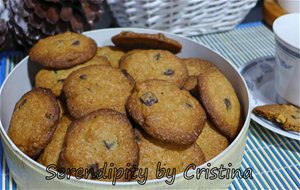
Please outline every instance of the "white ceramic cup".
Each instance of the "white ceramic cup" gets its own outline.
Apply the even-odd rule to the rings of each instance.
[[[281,96],[289,102],[299,107],[300,107],[300,31],[300,13],[293,13],[282,16],[275,20],[273,24],[273,30],[275,34],[275,38],[276,44],[275,48],[276,52],[275,79],[275,88],[279,94]]]

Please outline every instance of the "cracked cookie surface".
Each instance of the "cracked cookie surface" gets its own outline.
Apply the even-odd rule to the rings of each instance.
[[[97,48],[96,42],[92,39],[85,36],[81,34],[70,32],[67,32],[53,36],[48,37],[40,40],[32,47],[29,53],[29,60],[35,63],[37,63],[45,67],[53,69],[66,69],[85,62],[92,58],[95,55]]]
[[[63,89],[66,99],[68,108],[70,113],[74,118],[78,118],[86,115],[91,112],[99,109],[106,108],[112,109],[125,114],[125,104],[127,99],[131,93],[133,87],[133,83],[129,80],[127,75],[123,73],[120,69],[114,68],[110,66],[98,65],[92,65],[77,70],[71,73],[67,78],[64,83]]]
[[[206,72],[202,73],[198,76],[198,85],[200,100],[210,119],[212,123],[216,126],[219,131],[227,137],[231,139],[235,138],[242,126],[242,119],[241,108],[239,100],[235,91],[233,87],[227,78],[223,74],[219,69],[213,68]]]
[[[179,58],[167,51],[161,50],[133,50],[124,55],[121,59],[120,64],[120,69],[125,70],[130,74],[137,83],[140,83],[147,80],[154,79],[166,80],[175,84],[179,87],[182,87],[187,79],[188,73],[186,67],[181,63]]]
[[[107,164],[106,177],[108,174],[108,170],[113,167],[128,169],[138,165],[138,154],[139,156],[138,148],[132,127],[125,114],[122,114],[113,110],[106,109],[102,109],[91,113],[79,119],[73,121],[68,128],[63,149],[59,161],[59,166],[65,168],[79,168],[90,169],[97,173],[98,169],[103,167],[105,163]],[[131,179],[124,176],[117,181],[127,181]],[[84,177],[88,178],[95,178],[95,176],[91,175]],[[113,179],[105,179],[110,181]],[[105,180],[104,178],[99,180]]]
[[[136,86],[132,94],[128,99],[126,104],[126,108],[131,117],[152,137],[167,143],[172,143],[180,145],[192,144],[198,137],[206,120],[206,114],[197,100],[190,95],[188,91],[179,89],[176,85],[162,80],[149,80]]]
[[[68,69],[53,70],[49,69],[43,69],[39,71],[35,77],[35,85],[36,87],[47,88],[51,90],[55,96],[60,96],[62,91],[63,85],[66,78],[74,71],[87,66],[94,65],[105,65],[110,66],[110,62],[104,57],[95,55],[93,58],[83,64],[77,65]]]
[[[52,91],[45,89],[37,88],[28,92],[22,96],[20,100],[16,103],[8,131],[8,135],[10,138],[19,149],[30,157],[35,159],[42,151],[51,140],[54,132],[57,126],[59,120],[60,110],[58,103],[55,97],[51,92]]]

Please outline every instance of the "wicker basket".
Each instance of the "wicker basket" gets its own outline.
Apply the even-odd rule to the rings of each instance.
[[[256,4],[258,0],[107,0],[108,3],[118,23],[121,27],[137,27],[157,29],[184,35],[193,35],[210,33],[223,31],[231,29],[241,22],[248,13]]]

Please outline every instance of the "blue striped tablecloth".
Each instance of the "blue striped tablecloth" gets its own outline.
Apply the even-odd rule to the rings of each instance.
[[[228,189],[300,189],[300,145],[300,141],[287,138],[279,135],[268,130],[252,121],[250,125],[250,130],[247,138],[246,145],[241,168],[243,170],[250,167],[253,171],[253,179],[240,179],[236,178]],[[274,55],[274,37],[272,32],[261,23],[242,24],[237,28],[228,32],[199,36],[192,36],[191,39],[207,45],[231,60],[237,68],[250,61],[259,57]],[[18,61],[23,55],[20,53],[0,53],[1,60],[0,65],[0,84]],[[0,182],[1,189],[16,189],[17,187],[13,180],[5,162],[1,145],[0,143],[0,168],[2,179]]]

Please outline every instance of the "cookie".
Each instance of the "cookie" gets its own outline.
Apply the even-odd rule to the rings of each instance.
[[[293,131],[300,132],[300,109],[292,105],[288,104],[271,104],[273,105],[268,105],[260,106],[256,107],[253,111],[255,114],[278,124],[282,127],[283,130],[288,131]]]
[[[215,157],[216,156],[228,147],[229,143],[227,138],[218,132],[211,122],[207,121],[204,126],[202,131],[196,142],[199,146],[203,152],[207,161],[208,161]]]
[[[53,137],[51,141],[44,150],[42,154],[40,156],[38,160],[38,162],[47,167],[48,166],[52,164],[58,165],[57,164],[57,162],[59,158],[59,156],[63,146],[64,140],[68,127],[71,122],[71,119],[67,116],[63,116],[60,120],[58,125],[53,135]]]
[[[182,145],[192,144],[198,137],[206,120],[206,116],[204,111],[198,101],[190,95],[188,91],[179,89],[176,85],[162,80],[150,80],[137,85],[132,94],[128,99],[126,104],[126,108],[131,117],[152,137],[167,143]]]
[[[105,46],[103,47],[98,47],[96,55],[100,56],[104,56],[108,59],[112,66],[112,67],[119,68],[119,61],[121,58],[125,53],[120,49],[116,47],[110,46]]]
[[[118,69],[110,66],[96,65],[85,67],[77,70],[71,73],[67,78],[64,83],[63,89],[67,102],[68,109],[70,113],[74,118],[78,118],[98,109],[105,108],[109,108],[120,112],[125,114],[125,104],[127,99],[131,93],[133,85],[129,79],[127,73],[123,73]]]
[[[175,55],[167,51],[161,50],[135,50],[125,54],[122,58],[120,62],[120,69],[126,70],[134,79],[138,83],[148,80],[153,79],[158,79],[165,80],[171,82],[175,84],[179,87],[183,86],[188,76],[188,73],[186,68]]]
[[[198,97],[197,78],[198,75],[202,73],[207,71],[208,69],[216,67],[214,65],[208,61],[197,58],[182,58],[181,61],[187,68],[188,72],[188,78],[184,85],[184,89],[185,89],[191,92],[194,96]]]
[[[110,169],[119,168],[130,169],[138,165],[139,155],[138,145],[137,145],[132,127],[125,115],[115,111],[106,109],[102,109],[91,113],[79,119],[72,122],[68,129],[65,139],[65,143],[59,159],[59,167],[66,168],[80,168],[92,170],[93,172],[97,174],[97,170],[101,168],[106,164],[107,168],[105,174],[107,176]],[[124,176],[117,181],[129,181],[131,175],[127,178]],[[95,178],[95,175],[84,176],[87,178]],[[105,179],[109,181],[113,179]],[[69,174],[73,175],[75,174],[71,173]]]
[[[22,96],[20,100],[16,103],[8,131],[8,135],[10,138],[19,149],[27,155],[32,158],[36,158],[51,140],[54,132],[57,126],[59,119],[60,111],[59,106],[55,97],[51,92],[52,91],[45,89],[37,88],[28,92]]]
[[[55,96],[59,97],[62,91],[63,85],[63,84],[66,78],[74,71],[80,68],[85,67],[91,65],[110,65],[110,62],[105,57],[96,55],[93,58],[86,62],[82,64],[72,67],[68,69],[55,70],[51,69],[43,69],[39,71],[35,77],[35,86],[38,87],[47,88],[51,90]]]
[[[239,132],[242,126],[242,116],[240,103],[235,91],[233,87],[226,77],[222,73],[219,69],[211,69],[207,72],[201,73],[198,77],[198,86],[199,90],[200,100],[208,115],[210,119],[217,129],[228,138],[233,139]]]
[[[70,32],[65,33],[56,35],[45,38],[38,41],[32,48],[29,53],[29,58],[32,62],[40,64],[48,68],[55,69],[64,69],[72,67],[85,62],[92,58],[96,54],[97,46],[95,41],[81,34]]]
[[[189,165],[193,164],[197,166],[201,165],[201,164],[205,163],[205,157],[200,147],[195,143],[191,145],[185,146],[171,145],[160,142],[146,134],[135,129],[137,141],[139,146],[139,168],[145,169],[146,167],[148,170],[148,179],[156,179],[156,170],[158,167],[159,162],[160,164],[160,168],[164,167],[166,169],[170,168],[171,172],[174,168],[177,174],[183,172]]]
[[[177,41],[167,37],[163,34],[162,33],[152,34],[142,33],[138,33],[127,31],[123,31],[117,35],[112,37],[112,41],[115,45],[116,46],[126,50],[141,49],[156,49],[167,50],[175,54],[180,52],[182,48],[182,45]]]

